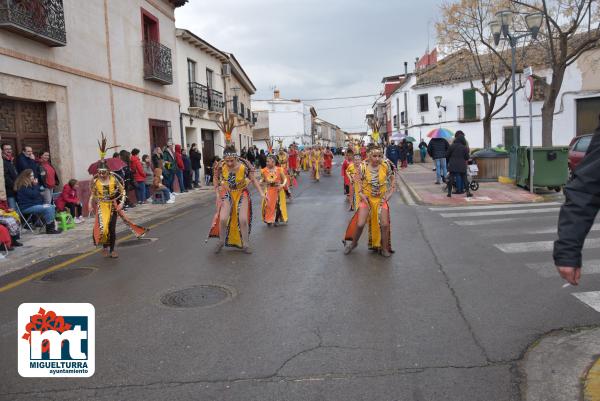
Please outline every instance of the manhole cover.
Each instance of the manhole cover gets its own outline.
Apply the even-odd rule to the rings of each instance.
[[[139,239],[134,239],[123,241],[118,243],[118,247],[132,247],[146,245],[151,243],[157,240],[157,238],[143,238]]]
[[[89,275],[95,271],[95,268],[91,267],[81,267],[79,268],[74,268],[58,270],[47,274],[41,277],[38,281],[47,282],[60,282],[78,278]]]
[[[213,306],[226,301],[234,296],[234,290],[222,286],[212,285],[199,285],[170,292],[163,295],[160,300],[162,304],[171,307],[189,308]]]

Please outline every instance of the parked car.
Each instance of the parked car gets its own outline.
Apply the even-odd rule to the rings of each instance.
[[[579,136],[573,138],[569,146],[568,162],[569,172],[569,179],[571,179],[573,172],[582,160],[586,153],[592,138],[593,134],[587,134]]]

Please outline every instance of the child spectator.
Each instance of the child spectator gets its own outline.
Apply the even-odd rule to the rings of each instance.
[[[4,226],[8,230],[11,240],[11,247],[19,247],[23,245],[23,244],[19,242],[21,229],[19,216],[16,211],[12,210],[9,206],[7,200],[0,200],[0,225]]]
[[[168,188],[164,185],[162,183],[163,178],[162,173],[162,169],[156,168],[154,171],[154,177],[153,186],[154,192],[162,192],[163,199],[167,199],[166,203],[174,203],[174,198],[171,194]]]
[[[68,183],[64,185],[62,192],[56,200],[56,206],[59,211],[62,211],[68,208],[72,217],[74,218],[75,223],[79,224],[85,221],[82,215],[82,205],[80,200],[78,196],[78,181],[75,179],[70,179]]]
[[[150,198],[151,194],[150,195],[150,190],[153,184],[154,178],[154,173],[151,161],[149,155],[142,155],[142,163],[146,177],[144,182],[145,186],[144,201],[146,201]]]

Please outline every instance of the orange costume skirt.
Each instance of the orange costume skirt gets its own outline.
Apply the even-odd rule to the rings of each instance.
[[[276,186],[268,186],[265,195],[262,206],[262,215],[264,223],[271,224],[277,222],[287,222],[288,218],[287,212],[286,197],[285,190],[281,190]]]
[[[380,251],[382,248],[381,223],[380,225],[381,216],[385,214],[390,222],[390,214],[388,202],[378,197],[368,197],[369,201],[368,205],[363,199],[360,203],[359,208],[352,218],[347,228],[344,239],[344,243],[347,241],[352,241],[357,233],[359,210],[363,208],[369,208],[369,214],[367,221],[369,236],[368,246],[370,250]],[[389,243],[385,245],[388,251],[393,252],[391,245],[391,231],[390,233],[391,221],[388,230]]]
[[[242,249],[244,245],[242,239],[239,218],[242,199],[247,198],[248,202],[248,216],[249,234],[251,230],[252,214],[252,204],[249,191],[246,187],[242,190],[234,190],[230,191],[222,190],[220,194],[220,199],[217,204],[217,210],[212,222],[208,237],[211,238],[220,238],[220,226],[219,222],[221,209],[224,202],[229,202],[231,207],[229,219],[227,226],[227,231],[225,239],[225,246],[230,247],[234,247]]]

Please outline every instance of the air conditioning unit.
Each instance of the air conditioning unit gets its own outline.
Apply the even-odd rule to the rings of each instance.
[[[231,75],[231,65],[227,63],[228,64],[222,64],[222,75],[223,77],[227,77]]]

